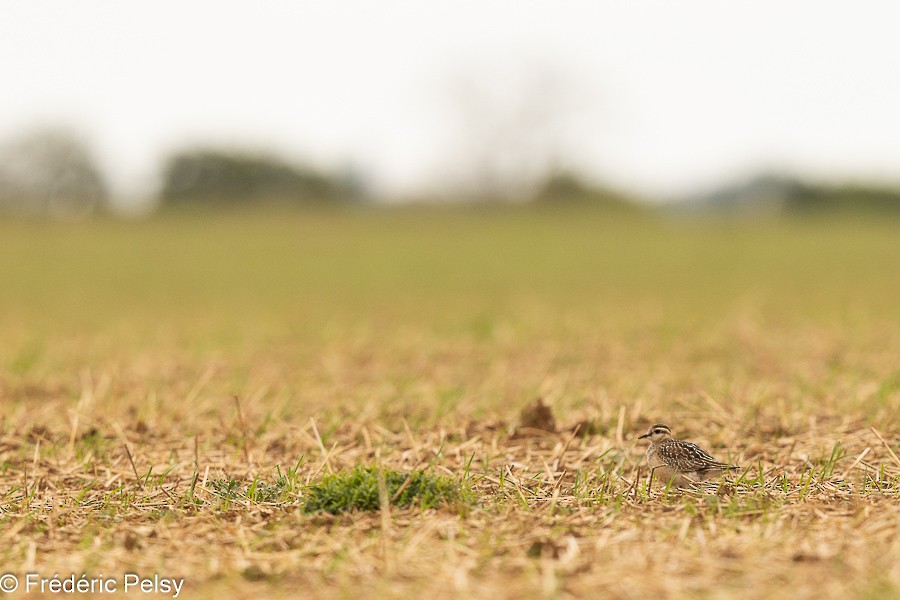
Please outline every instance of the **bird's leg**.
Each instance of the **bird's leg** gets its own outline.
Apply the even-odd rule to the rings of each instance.
[[[648,493],[649,493],[652,486],[653,479],[655,472],[656,469],[661,467],[665,465],[658,465],[658,466],[650,468],[650,472],[648,484]]]

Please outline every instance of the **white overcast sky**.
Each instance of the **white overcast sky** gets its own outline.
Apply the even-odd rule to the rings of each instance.
[[[0,0],[0,143],[42,124],[66,124],[84,134],[122,195],[145,190],[166,152],[193,142],[244,144],[272,149],[328,167],[352,164],[370,173],[383,193],[411,193],[453,167],[454,151],[465,147],[454,92],[463,80],[493,88],[497,105],[519,103],[536,89],[522,82],[533,71],[559,75],[567,113],[558,125],[565,162],[599,179],[651,195],[675,195],[768,168],[815,176],[900,181],[900,2],[850,2],[770,0],[738,1],[393,0],[249,1]]]

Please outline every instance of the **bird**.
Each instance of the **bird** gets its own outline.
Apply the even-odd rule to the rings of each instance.
[[[651,470],[651,482],[655,478],[666,484],[681,488],[690,487],[694,484],[713,478],[733,469],[739,469],[739,466],[719,462],[706,451],[694,443],[675,439],[669,426],[659,423],[651,426],[646,433],[638,437],[638,439],[649,439],[650,443],[646,453],[648,464]]]

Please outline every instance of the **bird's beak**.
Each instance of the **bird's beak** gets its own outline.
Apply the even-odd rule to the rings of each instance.
[[[649,432],[642,435],[638,436],[638,439],[642,439],[649,438],[651,434]]]

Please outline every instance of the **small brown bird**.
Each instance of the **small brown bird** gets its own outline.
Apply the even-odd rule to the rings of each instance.
[[[674,487],[689,487],[693,484],[707,480],[720,475],[729,470],[741,468],[717,461],[710,454],[694,443],[673,439],[670,427],[663,424],[655,424],[637,439],[650,439],[650,445],[646,452],[648,464],[651,470],[651,480],[657,479],[665,484],[671,483]]]

